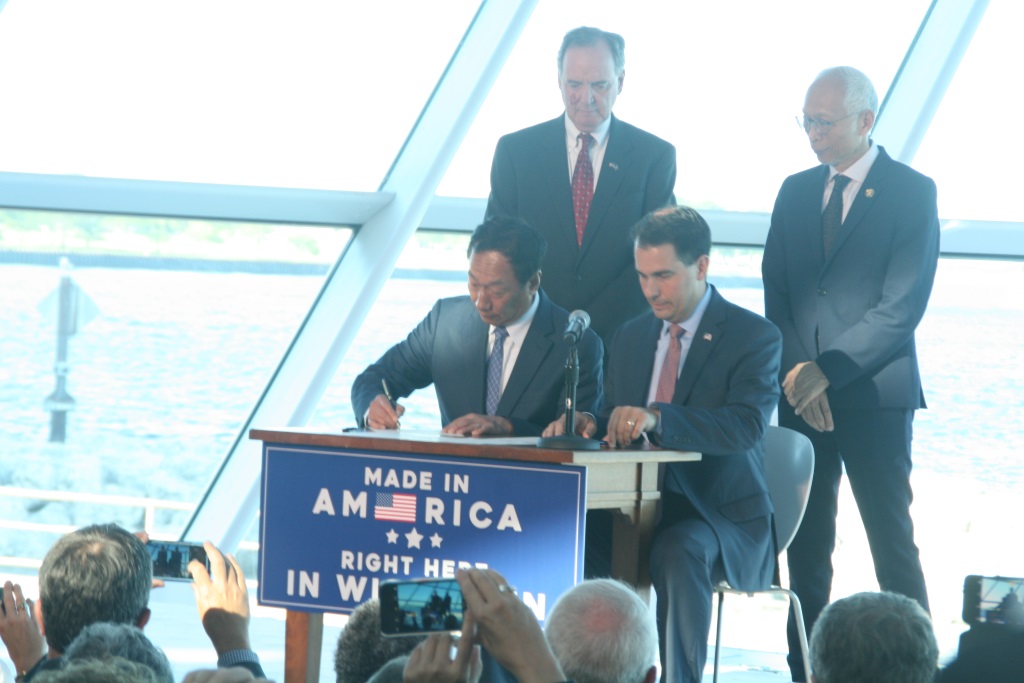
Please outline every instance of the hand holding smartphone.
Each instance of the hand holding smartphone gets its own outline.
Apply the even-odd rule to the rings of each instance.
[[[153,577],[165,580],[188,581],[194,580],[188,569],[189,562],[194,559],[203,563],[209,572],[210,565],[205,548],[200,544],[181,542],[157,541],[149,540],[146,545],[153,563]]]

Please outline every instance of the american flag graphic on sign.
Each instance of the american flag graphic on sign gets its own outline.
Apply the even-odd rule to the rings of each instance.
[[[379,520],[416,523],[416,496],[412,494],[388,493],[377,492],[376,497],[376,503],[374,509],[374,519]]]

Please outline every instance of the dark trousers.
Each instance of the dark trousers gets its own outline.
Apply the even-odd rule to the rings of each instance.
[[[829,603],[833,575],[832,554],[835,544],[838,489],[844,466],[866,531],[878,584],[882,590],[900,593],[916,600],[927,610],[928,599],[909,509],[912,501],[910,482],[913,410],[898,409],[858,410],[832,410],[835,430],[829,434],[813,431],[787,404],[780,407],[780,424],[798,430],[810,437],[815,449],[815,468],[808,507],[798,532],[787,552],[791,588],[801,599],[808,634],[822,609]],[[794,623],[791,614],[788,631],[790,653],[788,660],[794,681],[806,681]]]
[[[713,586],[725,578],[720,542],[710,525],[697,515],[684,496],[666,491],[663,495],[663,516],[653,543],[649,568],[657,599],[657,621],[662,669],[661,683],[700,683],[706,659],[711,618]]]

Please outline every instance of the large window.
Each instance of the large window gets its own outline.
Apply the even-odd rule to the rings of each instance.
[[[323,275],[345,246],[351,230],[48,212],[0,211],[0,358],[0,486],[158,499],[194,505],[268,379],[323,282]],[[40,559],[61,530],[97,519],[113,519],[132,529],[144,528],[143,508],[76,505],[0,496],[0,520],[19,520],[58,525],[50,532],[0,533],[0,555]],[[56,391],[58,289],[63,275],[77,287],[81,326],[66,342],[66,391],[75,403],[66,415],[65,440],[57,441],[44,400]],[[188,517],[186,511],[164,510],[157,514],[152,532],[175,535]]]
[[[377,190],[478,7],[478,0],[384,2],[196,0],[139,3],[135,0],[0,0],[0,64],[0,83],[9,106],[0,109],[0,171],[340,190]],[[155,498],[193,505],[244,423],[352,230],[0,209],[0,486]],[[616,115],[672,141],[679,153],[678,200],[730,212],[767,212],[784,177],[816,162],[794,120],[811,79],[823,67],[846,63],[864,69],[884,96],[929,6],[929,0],[866,0],[855,7],[824,5],[817,0],[697,2],[541,1],[439,188],[441,196],[484,198],[493,148],[501,135],[561,114],[554,58],[564,31],[584,23],[620,32],[627,40],[627,77]],[[915,436],[915,520],[943,650],[954,648],[964,573],[1012,573],[1022,524],[1008,515],[1024,477],[1012,447],[1021,440],[1019,325],[1024,311],[1012,296],[979,296],[978,289],[1014,293],[1024,289],[1022,264],[944,259],[918,341],[929,409],[918,414]],[[999,122],[1022,108],[1005,66],[1022,62],[1014,30],[1024,19],[1014,0],[994,0],[913,164],[937,180],[942,217],[1021,221],[1010,170],[1024,150]],[[310,426],[331,431],[354,423],[348,392],[357,373],[416,325],[437,298],[465,292],[465,234],[420,233],[411,241],[315,412]],[[142,528],[142,509],[0,496],[0,523],[16,519],[27,533],[0,533],[0,554],[39,559],[55,538],[29,525],[71,528],[102,519]],[[81,306],[89,321],[69,340],[67,390],[75,400],[63,443],[51,443],[44,399],[54,391],[56,340],[52,295],[66,271],[92,304]],[[875,588],[873,572],[852,499],[843,489],[834,595]],[[715,249],[711,277],[727,297],[760,312],[759,249]],[[409,399],[405,426],[434,430],[439,417],[429,388]],[[189,513],[164,509],[150,528],[172,536]]]
[[[1014,66],[1024,64],[1024,48],[1019,39],[1019,30],[1024,24],[1024,4],[1010,0],[992,0],[971,42],[914,160],[914,166],[934,178],[938,186],[940,215],[945,218],[979,220],[1024,222],[1024,210],[1019,199],[1020,172],[1015,171],[1024,155],[1024,137],[1012,132],[1012,122],[1024,106],[1024,101],[1019,88],[1012,84]]]
[[[349,350],[319,404],[310,426],[331,432],[355,424],[350,395],[351,386],[356,376],[394,344],[405,338],[428,313],[436,299],[467,294],[467,278],[468,262],[466,253],[469,237],[467,233],[421,232],[416,234],[403,251],[393,276],[387,283]],[[433,387],[415,392],[409,399],[401,400],[407,411],[402,420],[403,428],[436,431],[440,428],[439,413]]]
[[[375,3],[298,0],[284,4],[267,0],[186,0],[139,2],[132,0],[10,0],[0,15],[0,86],[6,102],[0,117],[0,170],[126,178],[325,189],[376,190],[475,13],[480,0],[444,0],[443,21],[438,21],[438,6],[414,0]]]

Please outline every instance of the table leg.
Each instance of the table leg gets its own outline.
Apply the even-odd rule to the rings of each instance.
[[[285,659],[285,683],[318,683],[323,635],[323,614],[287,610],[286,616]]]

